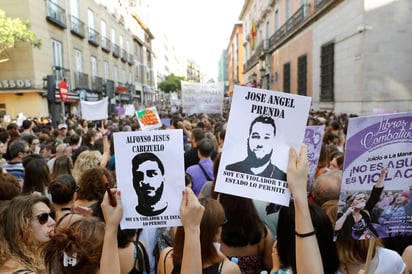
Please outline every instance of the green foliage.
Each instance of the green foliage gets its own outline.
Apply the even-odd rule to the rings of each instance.
[[[181,80],[184,80],[185,78],[180,76],[176,76],[173,74],[171,74],[167,76],[166,79],[158,84],[158,88],[163,91],[168,93],[176,91],[181,91]]]
[[[7,17],[4,11],[0,9],[0,49],[8,48],[13,47],[19,42],[27,42],[31,44],[36,48],[40,48],[41,42],[36,36],[30,29],[30,23],[26,21],[24,23],[21,19],[17,18],[13,19],[9,17]]]

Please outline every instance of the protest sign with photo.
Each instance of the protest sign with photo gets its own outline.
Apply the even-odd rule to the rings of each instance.
[[[309,165],[308,176],[308,191],[310,191],[314,181],[319,160],[322,144],[325,126],[321,125],[319,126],[307,126],[305,131],[305,135],[303,143],[307,145],[308,149],[308,161]]]
[[[380,238],[408,235],[412,234],[412,149],[412,113],[399,113],[355,118],[349,119],[346,141],[344,166],[338,215],[335,228],[337,239],[355,239]]]
[[[192,113],[206,113],[211,114],[216,113],[218,114],[222,112],[223,101],[224,93],[223,84],[213,83],[197,83],[181,81],[182,97],[182,102],[183,112],[191,114]]]
[[[121,224],[121,229],[133,228],[156,227],[177,226],[181,225],[179,214],[179,210],[182,194],[185,184],[182,133],[181,129],[169,130],[161,130],[126,132],[118,132],[113,134],[114,142],[117,185],[122,194],[123,213]]]
[[[303,141],[311,101],[309,97],[242,86],[235,86],[232,101],[225,138],[225,142],[222,153],[216,185],[216,191],[288,206],[290,198],[290,192],[287,186],[286,175],[289,151],[289,147],[293,147],[298,151]]]
[[[138,111],[136,112],[136,116],[138,120],[140,126],[143,131],[147,130],[151,130],[159,128],[163,125],[161,121],[158,113],[156,107],[150,107]]]

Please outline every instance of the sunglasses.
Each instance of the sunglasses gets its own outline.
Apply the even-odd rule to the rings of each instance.
[[[49,213],[43,213],[39,215],[36,216],[37,219],[40,225],[43,225],[47,223],[49,219],[49,217],[53,219],[54,215],[55,214],[51,212]]]

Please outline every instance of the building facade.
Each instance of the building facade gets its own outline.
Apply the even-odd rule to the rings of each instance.
[[[10,18],[18,17],[31,23],[31,29],[42,42],[40,50],[20,43],[16,48],[8,49],[9,60],[0,64],[0,81],[9,85],[2,85],[0,99],[1,115],[8,114],[13,118],[20,112],[29,117],[46,117],[51,115],[54,121],[62,121],[62,113],[80,114],[80,100],[95,101],[107,96],[110,102],[109,113],[113,112],[116,106],[126,104],[140,104],[151,98],[146,95],[154,92],[154,83],[153,79],[151,41],[154,37],[133,9],[126,5],[113,4],[109,1],[77,0],[66,1],[60,0],[33,1],[19,0],[4,0],[1,7]],[[69,92],[67,99],[63,104],[57,89],[53,93],[47,91],[46,75],[53,76],[57,88],[64,80],[68,84]],[[20,84],[11,87],[13,81]]]
[[[243,23],[238,23],[234,25],[227,49],[228,81],[228,96],[232,96],[233,90],[234,85],[246,85],[249,81],[253,81],[252,77],[245,82],[244,77],[244,48]]]
[[[263,88],[298,94],[312,97],[312,108],[365,115],[373,113],[377,109],[384,109],[401,112],[412,110],[412,64],[412,53],[407,46],[412,39],[412,2],[407,0],[384,0],[380,1],[368,0],[269,0],[263,1],[245,0],[239,19],[243,22],[245,56],[244,71],[245,80],[256,76],[258,85]]]

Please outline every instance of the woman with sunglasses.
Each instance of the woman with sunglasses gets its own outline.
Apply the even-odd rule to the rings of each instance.
[[[234,263],[228,260],[223,253],[220,252],[219,244],[222,225],[226,222],[223,208],[217,200],[207,198],[205,199],[200,199],[200,203],[204,208],[204,213],[200,225],[200,243],[201,255],[202,273],[215,274],[221,273],[224,274],[241,274],[239,267]],[[159,257],[157,273],[162,274],[189,273],[183,271],[187,270],[184,263],[185,259],[185,246],[187,244],[186,234],[190,234],[192,232],[181,226],[177,228],[174,238],[173,248],[165,248],[161,253]],[[191,258],[194,260],[198,258],[193,255]]]
[[[45,196],[35,195],[22,195],[14,197],[11,201],[4,203],[0,210],[0,222],[5,225],[0,225],[0,273],[46,273],[43,259],[39,251],[42,244],[49,241],[54,234],[54,228],[55,222],[52,216],[52,206],[50,201]]]

